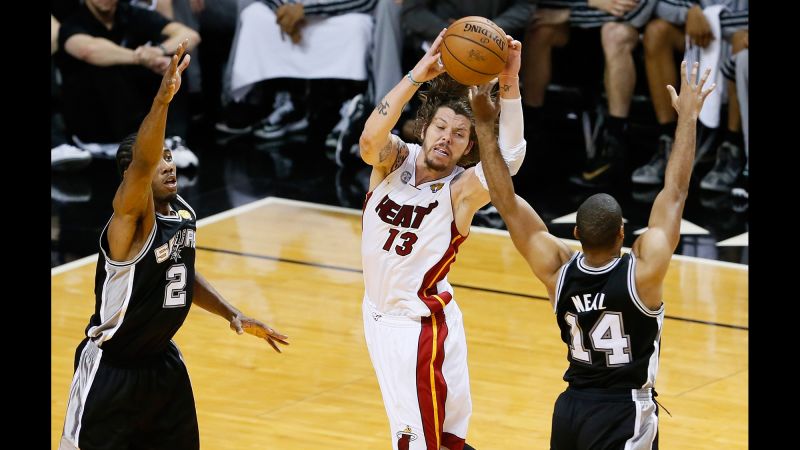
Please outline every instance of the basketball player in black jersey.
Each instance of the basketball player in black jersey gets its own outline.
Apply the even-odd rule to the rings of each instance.
[[[608,194],[596,194],[587,199],[578,210],[574,235],[581,243],[582,251],[576,252],[548,232],[545,223],[527,202],[515,194],[511,177],[495,144],[494,121],[499,108],[487,96],[489,85],[472,89],[471,101],[476,120],[476,131],[482,150],[482,158],[492,201],[503,217],[515,246],[527,261],[534,273],[545,285],[554,308],[562,339],[567,345],[569,366],[564,376],[569,386],[555,402],[552,422],[551,449],[658,449],[658,418],[654,387],[658,364],[664,309],[662,285],[671,257],[679,242],[680,221],[688,191],[695,151],[696,122],[705,99],[715,86],[702,90],[710,71],[697,83],[698,67],[695,63],[689,82],[684,61],[679,97],[672,86],[667,87],[679,116],[674,145],[666,168],[665,185],[654,202],[646,231],[634,242],[631,253],[621,255],[624,233],[620,205]]]
[[[114,213],[101,234],[95,286],[96,306],[86,330],[86,337],[76,350],[74,375],[70,391],[60,449],[199,449],[199,435],[195,406],[189,377],[179,350],[171,339],[183,323],[193,302],[203,308],[226,319],[238,334],[246,332],[265,339],[279,353],[276,342],[287,344],[287,337],[258,321],[246,316],[227,302],[195,269],[196,216],[192,208],[178,195],[175,168],[170,151],[163,146],[168,106],[181,84],[181,74],[190,63],[189,54],[179,63],[188,43],[187,39],[178,46],[151,107],[137,133],[121,142],[117,155],[118,167],[123,178],[113,201]]]

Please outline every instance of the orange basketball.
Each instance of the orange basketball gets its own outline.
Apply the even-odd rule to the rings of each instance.
[[[508,43],[505,37],[506,33],[498,26],[489,19],[478,16],[469,16],[460,19],[451,24],[446,31],[440,48],[442,61],[448,74],[461,84],[468,85],[484,84],[490,81],[500,73],[506,64],[508,53]]]

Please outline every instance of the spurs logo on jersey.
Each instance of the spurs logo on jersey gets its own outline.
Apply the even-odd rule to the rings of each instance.
[[[460,235],[455,227],[450,189],[452,180],[465,169],[457,166],[449,176],[427,182],[416,184],[415,162],[421,150],[420,145],[408,144],[409,153],[405,161],[382,181],[367,197],[363,213],[362,256],[365,284],[365,296],[382,313],[415,316],[425,316],[442,309],[452,297],[452,289],[446,277],[459,246],[465,237]]]
[[[160,263],[169,258],[176,262],[181,258],[181,251],[184,247],[195,248],[195,231],[191,229],[183,229],[176,233],[168,242],[154,250],[157,262]]]
[[[101,234],[100,244],[101,252],[96,269],[95,290],[96,309],[87,328],[87,334],[104,352],[104,357],[111,355],[120,360],[135,359],[164,350],[188,314],[192,301],[195,272],[196,221],[194,210],[178,195],[171,205],[177,214],[167,216],[156,213],[154,227],[139,254],[127,261],[116,261],[109,258],[108,225]]]

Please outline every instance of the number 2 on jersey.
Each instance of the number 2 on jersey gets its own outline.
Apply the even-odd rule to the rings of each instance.
[[[625,334],[621,314],[616,312],[605,311],[595,323],[589,334],[593,348],[597,351],[602,351],[606,353],[606,366],[613,367],[631,363],[630,346],[630,336]],[[570,351],[572,358],[578,361],[591,364],[591,354],[583,345],[583,333],[577,321],[577,317],[574,313],[566,312],[564,319],[570,327],[571,340]]]
[[[411,232],[406,232],[399,235],[403,242],[395,246],[395,252],[401,256],[406,256],[411,252],[414,244],[418,239],[417,235]],[[393,228],[389,230],[389,236],[382,249],[386,251],[391,251],[392,245],[400,230]]]
[[[186,266],[183,264],[177,264],[170,267],[167,271],[166,277],[169,282],[166,287],[163,308],[183,307],[186,303],[186,293],[184,289],[186,285]]]

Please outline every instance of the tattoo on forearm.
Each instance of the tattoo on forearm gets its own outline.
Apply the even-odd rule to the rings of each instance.
[[[377,105],[376,106],[376,110],[377,108],[379,114],[386,116],[388,113],[389,103],[384,98],[383,101]]]
[[[511,87],[511,85],[510,84],[506,84],[502,85],[503,92],[509,92]]]

